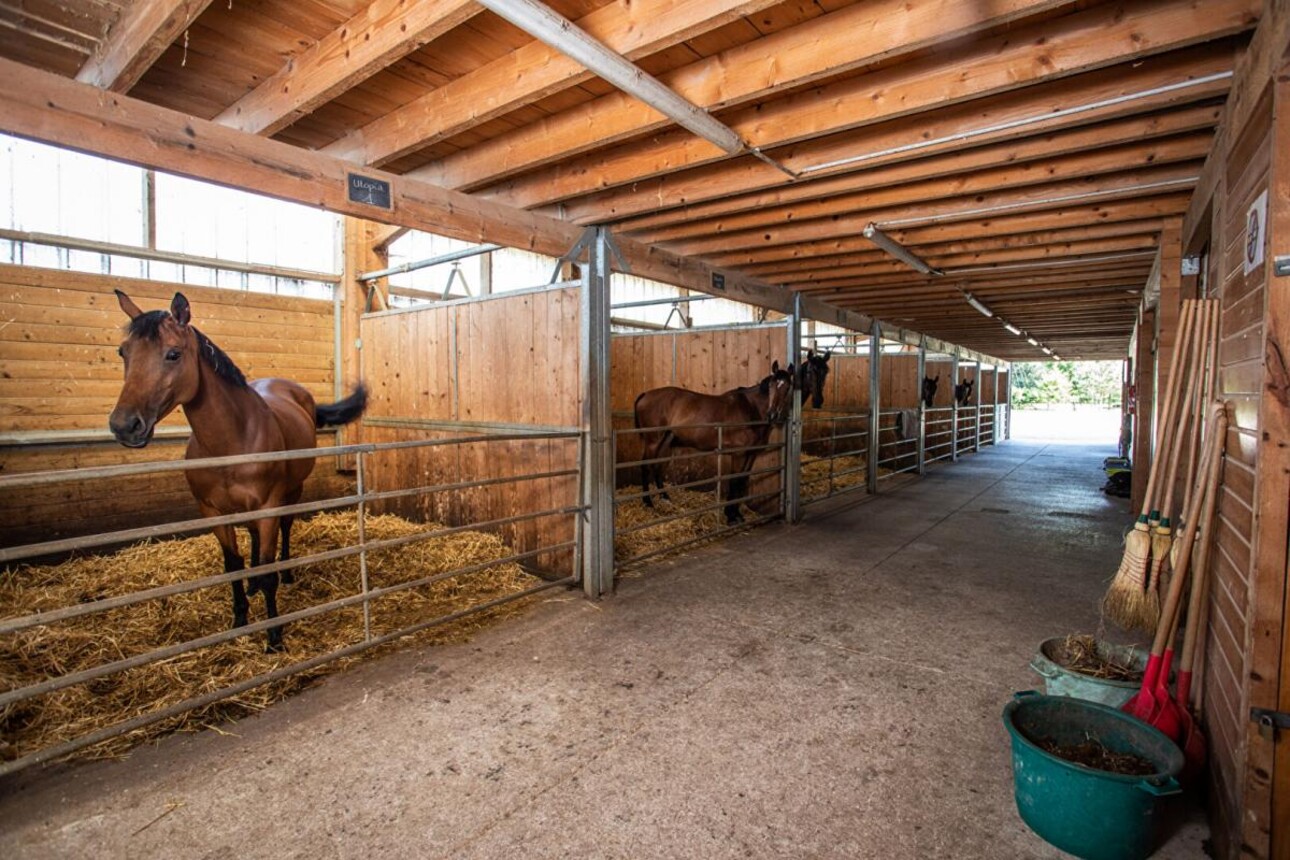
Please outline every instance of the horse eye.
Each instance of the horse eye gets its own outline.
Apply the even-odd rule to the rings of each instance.
[[[180,356],[180,350],[173,348],[167,351],[165,355],[165,360],[169,362],[174,362],[179,360]]]
[[[124,351],[122,346],[118,346],[117,353],[119,357],[124,358]]]

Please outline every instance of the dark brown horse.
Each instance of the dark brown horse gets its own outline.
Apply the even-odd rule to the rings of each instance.
[[[938,388],[940,373],[935,378],[924,376],[921,390],[923,405],[929,409],[933,406],[936,393]]]
[[[959,406],[966,406],[970,405],[975,380],[970,379],[967,379],[954,386],[954,396],[955,400]]]
[[[829,360],[832,352],[817,353],[813,350],[809,350],[805,361],[801,365],[799,373],[799,386],[804,404],[809,399],[812,407],[818,409],[823,406],[825,393],[825,381],[829,372]]]
[[[229,357],[190,323],[192,309],[184,296],[176,292],[169,311],[142,312],[123,291],[116,291],[120,307],[130,318],[126,338],[118,350],[125,362],[125,382],[108,424],[118,442],[130,448],[146,447],[159,421],[181,404],[192,430],[185,457],[191,459],[315,448],[317,427],[346,424],[362,415],[367,396],[361,384],[351,396],[334,404],[317,406],[307,389],[286,379],[261,379],[249,383]],[[203,517],[230,515],[297,503],[315,460],[307,458],[186,471],[187,480]],[[280,534],[282,560],[288,559],[292,515],[267,518],[249,523],[252,567],[274,562]],[[232,580],[234,628],[247,625],[248,596],[263,591],[267,618],[277,618],[276,593],[280,576],[276,572],[251,578],[245,591],[242,579]],[[212,528],[222,548],[226,573],[245,569],[233,525]],[[281,626],[268,628],[268,651],[282,650]],[[289,572],[283,572],[282,581],[292,582]]]
[[[750,472],[759,447],[767,444],[773,425],[786,417],[794,390],[794,368],[792,364],[783,371],[776,360],[772,365],[771,374],[755,385],[733,389],[718,395],[708,395],[676,387],[664,387],[646,391],[637,398],[634,408],[636,428],[662,428],[642,434],[643,460],[664,458],[673,446],[694,448],[700,451],[717,451],[719,442],[722,449],[749,449],[732,454],[732,473]],[[731,524],[743,521],[738,500],[748,493],[749,476],[730,479],[727,493],[726,518]],[[643,503],[653,508],[649,485],[652,477],[663,499],[667,499],[662,478],[662,463],[642,465]],[[749,425],[723,428],[685,425],[709,425],[718,423]]]

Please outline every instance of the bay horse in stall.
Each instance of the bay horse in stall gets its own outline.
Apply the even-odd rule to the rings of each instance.
[[[802,364],[799,371],[799,387],[802,393],[802,399],[804,403],[809,399],[813,408],[817,409],[822,408],[825,394],[825,381],[829,372],[829,367],[828,363],[832,352],[817,353],[813,350],[809,350],[806,359]]]
[[[969,406],[972,395],[972,390],[974,386],[975,380],[969,379],[955,385],[954,392],[954,396],[956,401],[959,406]]]
[[[924,406],[928,408],[933,408],[934,400],[938,388],[940,373],[934,378],[925,376],[922,381],[922,386],[921,393]]]
[[[689,447],[701,451],[716,451],[718,447],[755,449],[732,455],[732,473],[749,472],[759,451],[755,448],[767,444],[773,425],[782,421],[787,415],[795,386],[794,368],[791,363],[785,371],[774,361],[769,375],[755,385],[736,388],[717,395],[710,395],[672,386],[653,389],[643,393],[635,400],[634,415],[636,428],[662,428],[652,432],[642,433],[643,461],[665,457],[673,446]],[[727,500],[735,499],[724,507],[728,524],[742,522],[738,499],[746,495],[749,476],[729,479]],[[650,483],[652,477],[661,497],[667,499],[662,477],[662,463],[642,464],[643,504],[653,508]],[[749,425],[719,429],[711,426],[693,427],[688,425],[734,423]]]
[[[192,324],[188,299],[176,292],[168,311],[142,311],[123,291],[115,290],[121,309],[130,317],[125,340],[118,349],[126,367],[123,387],[108,424],[117,441],[128,448],[146,447],[159,421],[181,404],[192,431],[184,457],[191,459],[315,448],[317,428],[348,423],[362,415],[367,397],[362,384],[347,398],[330,405],[317,405],[307,389],[290,380],[270,378],[248,382],[230,358]],[[236,514],[297,503],[314,465],[313,457],[185,471],[187,481],[203,517]],[[294,515],[250,521],[251,567],[274,562],[281,536],[281,561],[290,558],[290,534]],[[247,625],[248,595],[263,592],[267,618],[277,618],[276,593],[280,576],[275,572],[250,578],[245,589],[243,579],[232,580],[233,628]],[[225,572],[245,569],[233,525],[212,527],[222,549]],[[268,652],[283,650],[281,625],[268,628]],[[282,582],[294,581],[289,571],[282,573]]]

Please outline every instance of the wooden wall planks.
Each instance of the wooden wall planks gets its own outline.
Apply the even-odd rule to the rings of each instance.
[[[360,321],[361,367],[372,394],[366,417],[450,423],[458,427],[386,427],[364,421],[364,440],[372,442],[410,441],[497,432],[505,425],[575,428],[581,425],[579,287],[568,287],[402,311],[368,314]],[[578,457],[577,439],[480,442],[378,453],[369,459],[368,479],[373,490],[398,489],[576,469]],[[385,502],[373,508],[422,521],[461,525],[530,514],[578,503],[578,479],[568,476],[444,492]],[[572,514],[524,521],[496,529],[518,553],[571,540],[574,535]],[[528,564],[542,574],[567,575],[571,554],[565,551],[541,555]]]
[[[0,473],[14,473],[183,458],[184,438],[158,438],[146,449],[131,451],[120,446],[107,434],[106,421],[120,390],[122,371],[116,351],[125,319],[112,290],[123,289],[145,310],[167,307],[175,291],[182,291],[191,301],[196,325],[223,348],[249,377],[284,376],[303,383],[321,403],[334,401],[334,316],[331,302],[22,266],[0,265],[0,382],[0,430],[10,442],[0,446]],[[160,523],[199,515],[181,473],[92,481],[19,491],[0,499],[0,544],[8,546]],[[329,460],[320,460],[307,486],[306,500],[340,494],[348,484]],[[60,442],[48,431],[79,431],[95,441]],[[187,427],[180,408],[161,423],[165,428]],[[321,436],[319,445],[333,444],[333,434]]]

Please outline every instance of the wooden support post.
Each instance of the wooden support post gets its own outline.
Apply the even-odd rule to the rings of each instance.
[[[920,338],[918,350],[916,391],[918,392],[918,434],[916,446],[916,466],[918,475],[924,475],[926,471],[926,437],[925,416],[926,406],[923,399],[922,392],[923,380],[926,374],[926,338]]]
[[[1160,237],[1159,257],[1160,284],[1156,320],[1157,339],[1156,350],[1156,391],[1167,391],[1169,383],[1168,375],[1173,352],[1179,337],[1182,295],[1181,261],[1182,257],[1182,238],[1181,219],[1168,219]]]
[[[784,516],[789,523],[798,523],[801,518],[800,489],[801,483],[802,417],[802,394],[800,390],[791,400],[791,409],[785,435],[784,464]],[[801,302],[799,293],[795,300],[793,311],[787,318],[787,360],[796,365],[799,372],[802,359],[801,348]]]
[[[867,462],[866,476],[867,482],[867,491],[872,494],[877,492],[878,462],[880,455],[880,397],[881,365],[881,346],[880,325],[875,321],[871,327],[870,344],[869,412]]]
[[[335,377],[337,395],[341,396],[355,384],[364,379],[364,370],[361,359],[360,318],[367,308],[369,286],[356,277],[363,272],[384,268],[387,264],[386,256],[375,247],[374,235],[378,225],[370,221],[348,216],[343,219],[342,279],[337,289],[337,319],[338,335],[333,370]],[[337,444],[361,443],[363,436],[362,421],[338,429]],[[346,458],[349,462],[339,464],[344,468],[353,468],[352,458]]]
[[[583,503],[589,507],[583,520],[581,556],[583,588],[588,597],[597,597],[612,591],[614,572],[614,475],[612,425],[610,406],[610,253],[608,228],[593,227],[583,234],[588,246],[589,261],[582,274],[581,319],[581,351],[584,449],[583,462]]]
[[[957,462],[959,453],[959,406],[955,390],[959,382],[959,366],[960,360],[957,348],[952,355],[950,389],[952,401],[951,426],[951,462]]]

